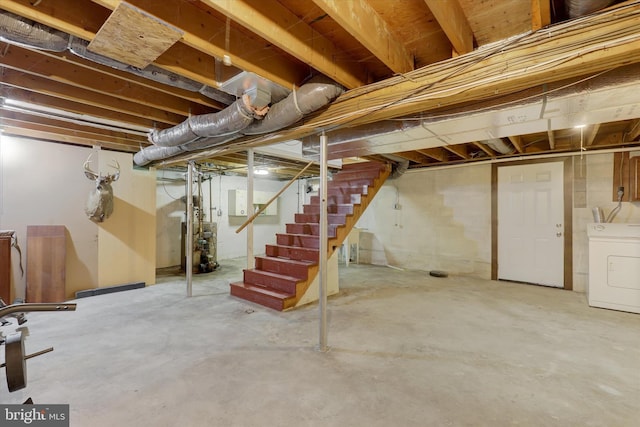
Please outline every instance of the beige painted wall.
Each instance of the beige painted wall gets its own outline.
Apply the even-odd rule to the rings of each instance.
[[[101,151],[100,156],[100,170],[107,172],[111,169],[107,166],[115,160],[122,166],[119,180],[112,185],[114,189],[114,212],[108,220],[98,225],[98,254],[99,258],[98,277],[99,286],[109,286],[137,282],[144,282],[148,285],[155,284],[156,232],[156,175],[155,170],[132,170],[132,154]]]
[[[66,250],[66,296],[73,299],[76,291],[142,280],[155,284],[154,264],[155,259],[155,181],[153,172],[131,171],[131,155],[104,151],[94,154],[92,167],[105,173],[110,170],[104,165],[115,158],[120,162],[122,174],[118,182],[114,183],[115,203],[115,214],[102,225],[95,224],[86,217],[84,209],[87,196],[94,187],[94,183],[85,177],[82,166],[91,152],[91,148],[51,143],[2,135],[0,139],[0,229],[16,229],[23,254],[22,263],[26,268],[26,229],[28,225],[64,225],[67,231]],[[26,278],[20,275],[18,253],[12,250],[12,286],[16,297],[25,297]]]
[[[92,288],[98,285],[97,266],[98,268],[97,226],[86,217],[84,210],[86,198],[93,185],[84,175],[82,166],[91,151],[90,149],[58,144],[54,144],[28,139],[0,136],[0,180],[0,228],[16,230],[23,254],[22,263],[26,269],[27,246],[26,241],[26,230],[28,225],[64,225],[67,231],[66,250],[66,296],[71,299],[77,290]],[[26,276],[20,275],[18,252],[12,250],[12,272],[14,295],[21,298],[25,296]]]

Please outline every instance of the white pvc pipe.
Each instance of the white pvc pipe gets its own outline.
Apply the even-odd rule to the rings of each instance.
[[[247,193],[246,208],[247,220],[254,214],[253,207],[254,177],[253,171],[254,167],[254,152],[252,148],[247,150]],[[250,269],[254,268],[255,259],[254,255],[253,232],[253,222],[250,222],[247,226],[247,268]]]
[[[327,193],[328,177],[328,151],[327,136],[323,133],[320,137],[320,186],[319,190],[320,198],[320,202],[319,265],[319,305],[320,311],[319,334],[319,351],[325,352],[328,350],[327,343],[327,312],[326,308],[327,302],[327,283],[328,231]]]

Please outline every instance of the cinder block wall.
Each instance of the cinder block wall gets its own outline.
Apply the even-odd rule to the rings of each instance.
[[[460,274],[490,278],[491,255],[491,165],[485,164],[455,168],[409,172],[397,179],[387,181],[356,226],[362,229],[360,243],[360,261],[404,268],[426,270],[445,270],[453,274]]]
[[[491,275],[491,164],[483,164],[451,168],[431,169],[407,173],[396,180],[388,181],[358,223],[357,227],[366,229],[361,232],[360,245],[360,261],[368,263],[429,271],[435,269],[447,271],[451,274],[464,275],[488,279]],[[587,224],[593,222],[592,207],[599,206],[604,210],[605,216],[618,204],[612,200],[613,166],[613,153],[586,155],[586,207],[573,207],[573,285],[575,291],[585,292],[588,284],[588,241],[586,233]],[[625,202],[614,221],[620,223],[640,223],[640,202]]]

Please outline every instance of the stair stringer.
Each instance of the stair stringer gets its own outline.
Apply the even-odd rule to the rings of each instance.
[[[338,253],[336,250],[327,262],[327,297],[339,293],[338,257]],[[302,297],[297,300],[296,305],[291,308],[296,308],[319,300],[320,276],[317,271],[315,276],[303,294]]]
[[[336,233],[336,237],[328,239],[328,260],[334,260],[335,264],[335,287],[328,282],[327,295],[333,295],[339,292],[338,274],[337,265],[337,253],[336,249],[340,247],[347,237],[359,219],[391,173],[391,166],[387,165],[374,180],[374,185],[369,187],[366,195],[361,195],[361,203],[353,205],[353,215],[346,215],[346,222],[344,226],[337,227]],[[315,264],[309,267],[307,279],[303,282],[298,284],[296,291],[296,295],[294,299],[285,303],[285,310],[298,307],[318,300],[319,296],[319,266]],[[333,277],[329,271],[329,279]],[[327,269],[331,270],[329,264]]]

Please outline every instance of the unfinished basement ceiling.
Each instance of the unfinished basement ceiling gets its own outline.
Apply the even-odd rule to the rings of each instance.
[[[146,130],[171,128],[191,116],[222,111],[240,95],[242,76],[255,75],[269,84],[273,103],[314,76],[325,75],[347,89],[336,101],[287,128],[266,135],[240,138],[227,144],[159,162],[155,166],[174,166],[190,160],[241,172],[247,147],[261,148],[275,142],[304,141],[324,130],[335,137],[331,157],[352,156],[408,160],[413,168],[540,153],[572,152],[585,147],[590,150],[640,145],[640,95],[629,75],[638,75],[640,10],[639,1],[616,2],[605,0],[474,1],[470,0],[373,0],[349,1],[311,0],[228,1],[146,0],[1,0],[0,12],[13,14],[33,29],[67,39],[57,51],[0,37],[0,95],[5,101],[0,112],[0,123],[5,133],[56,142],[92,146],[134,153],[148,145]],[[287,178],[306,164],[306,160],[263,155],[279,178]],[[391,120],[402,124],[399,131],[374,132]],[[134,31],[118,31],[123,26],[132,27],[131,21],[140,23]],[[577,124],[588,124],[581,134],[572,128]]]

